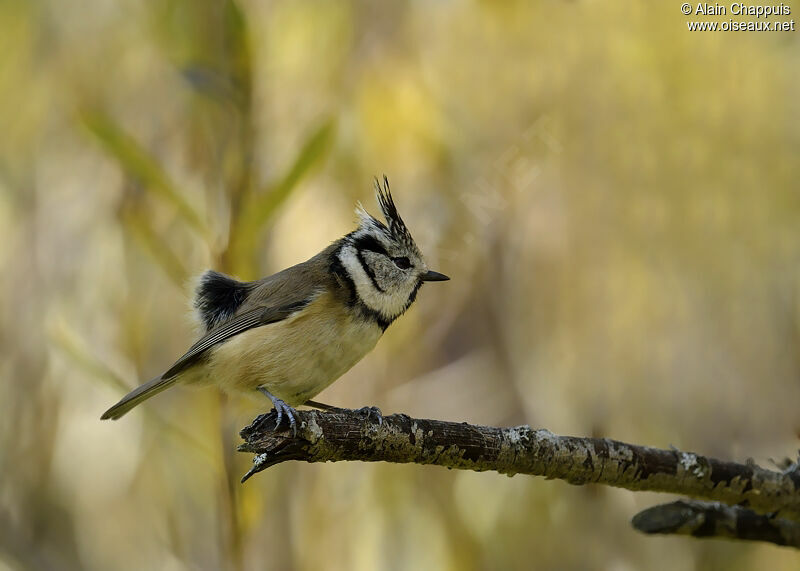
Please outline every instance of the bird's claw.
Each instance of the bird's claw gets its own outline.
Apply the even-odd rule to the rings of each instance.
[[[343,408],[330,405],[311,400],[305,402],[305,404],[323,411],[344,413],[353,412],[366,416],[366,420],[369,421],[374,414],[380,427],[383,423],[383,416],[381,411],[378,407],[372,406],[365,406],[357,409]]]
[[[369,421],[373,414],[376,418],[379,426],[382,426],[383,422],[383,416],[381,411],[378,407],[372,406],[367,406],[354,410],[358,413],[366,416],[366,420]]]
[[[297,425],[295,417],[295,410],[280,399],[276,398],[272,401],[277,414],[277,418],[275,427],[276,431],[280,426],[284,413],[288,419],[290,427],[293,433],[293,437],[297,435]]]
[[[276,412],[277,418],[274,430],[279,430],[284,414],[285,414],[288,419],[290,427],[295,437],[297,436],[297,424],[295,416],[296,412],[295,410],[281,399],[273,395],[261,386],[258,390],[270,399]]]

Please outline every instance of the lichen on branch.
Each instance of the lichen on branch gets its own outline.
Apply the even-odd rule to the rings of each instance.
[[[477,471],[495,471],[507,475],[524,474],[562,480],[575,485],[594,483],[639,491],[665,492],[732,505],[743,505],[754,513],[800,522],[800,476],[796,470],[775,471],[762,468],[752,462],[738,463],[725,461],[675,449],[660,449],[603,438],[587,438],[556,435],[547,430],[521,426],[505,428],[414,418],[401,414],[386,416],[342,409],[326,411],[297,411],[297,436],[287,429],[275,429],[275,414],[262,415],[240,432],[244,442],[238,450],[256,454],[253,467],[241,481],[269,467],[288,460],[312,462],[355,461],[430,464],[449,468]]]

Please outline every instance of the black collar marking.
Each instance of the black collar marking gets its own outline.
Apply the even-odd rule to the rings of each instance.
[[[331,255],[330,264],[330,271],[347,290],[347,306],[357,310],[365,317],[374,321],[385,331],[394,319],[387,319],[379,312],[370,308],[359,299],[354,282],[343,265],[339,257],[340,252],[347,243],[343,243],[343,245],[335,250]]]

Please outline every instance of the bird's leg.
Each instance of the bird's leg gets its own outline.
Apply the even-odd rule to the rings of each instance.
[[[383,422],[383,418],[381,410],[377,407],[372,406],[372,407],[365,406],[358,409],[348,409],[326,404],[311,400],[304,402],[304,405],[326,411],[340,411],[355,412],[366,416],[368,421],[374,414],[380,426]]]
[[[258,391],[260,392],[270,399],[277,413],[277,419],[275,429],[279,429],[284,412],[287,417],[294,436],[297,436],[297,431],[295,415],[295,410],[281,399],[271,394],[264,386],[258,387]]]

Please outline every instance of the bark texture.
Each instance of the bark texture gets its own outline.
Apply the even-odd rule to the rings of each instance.
[[[675,502],[651,507],[634,516],[632,524],[637,530],[650,534],[674,534],[687,535],[698,538],[714,537],[753,541],[762,541],[784,546],[800,547],[800,524],[786,519],[756,513],[752,510],[738,506],[730,506],[716,502],[705,502],[693,500],[681,500]]]
[[[297,435],[286,429],[274,430],[276,418],[274,412],[259,417],[240,433],[245,441],[238,450],[256,454],[253,467],[241,481],[271,466],[289,460],[312,462],[361,461],[431,464],[453,469],[497,472],[508,475],[523,474],[563,480],[575,485],[595,483],[638,491],[667,492],[744,508],[754,516],[761,514],[772,520],[800,521],[800,476],[794,466],[784,471],[763,469],[752,462],[741,463],[729,462],[675,449],[659,449],[602,438],[587,438],[556,435],[546,430],[523,426],[504,428],[413,418],[400,414],[383,417],[374,412],[335,409],[331,411],[297,411]],[[647,526],[647,517],[639,515],[642,531],[657,532],[659,526]],[[794,540],[789,529],[780,528],[782,537]],[[683,526],[663,525],[663,529],[690,529]],[[718,530],[730,529],[720,523]],[[732,515],[718,510],[715,514]],[[740,534],[741,539],[754,539]]]

